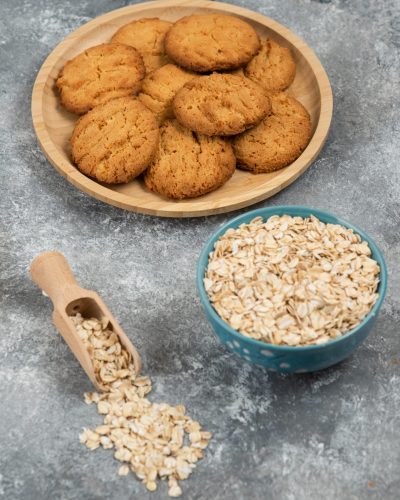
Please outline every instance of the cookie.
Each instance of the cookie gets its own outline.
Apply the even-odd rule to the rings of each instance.
[[[135,48],[119,44],[103,44],[89,48],[65,64],[55,84],[60,92],[61,103],[68,111],[78,114],[83,114],[96,106],[115,98],[136,94],[140,90],[142,81],[145,75],[145,70],[142,58]]]
[[[166,120],[160,128],[160,139],[157,152],[152,162],[144,175],[145,184],[151,190],[166,197],[176,199],[194,198],[214,190],[226,182],[234,174],[236,161],[230,143],[218,137],[209,137],[196,134],[181,125],[175,120]]]
[[[210,136],[217,135],[234,135],[240,133],[258,123],[269,113],[271,106],[267,92],[259,85],[246,78],[234,75],[215,73],[211,75],[197,77],[185,84],[177,93],[173,102],[173,109],[176,117],[181,124],[199,133]]]
[[[159,135],[158,125],[152,112],[136,99],[132,97],[121,97],[98,106],[80,118],[76,124],[71,138],[72,156],[74,162],[81,172],[102,182],[109,183],[124,183],[128,182],[143,172],[147,167],[152,159],[157,147]]]
[[[174,114],[172,108],[172,102],[178,90],[186,83],[196,76],[194,73],[187,71],[172,64],[168,64],[152,72],[146,76],[143,82],[142,89],[138,96],[139,100],[149,108],[155,115],[160,125],[166,118],[173,118]]]
[[[245,77],[244,69],[241,67],[230,71],[229,74]]]
[[[178,64],[188,69],[200,72],[209,72],[217,70],[225,70],[237,68],[248,63],[258,50],[260,46],[259,38],[252,26],[236,17],[223,14],[211,14],[207,15],[194,15],[185,17],[177,21],[171,28],[166,35],[164,44],[167,55]]]
[[[271,39],[268,39],[263,42],[259,51],[244,69],[245,76],[256,82],[269,91],[281,91],[287,89],[293,83],[296,73],[296,65],[290,49],[283,47],[279,45]]]
[[[265,118],[255,127],[234,138],[232,142],[234,152],[240,168],[256,173],[271,172],[286,166],[296,160],[307,146],[311,136],[311,120],[308,112],[297,100],[283,93],[271,94],[272,109],[270,115]]]
[[[120,43],[132,46],[138,50],[142,57],[146,68],[146,72],[150,72],[159,68],[166,64],[168,60],[164,50],[164,41],[165,35],[172,25],[172,23],[158,18],[143,18],[129,23],[121,27],[112,37],[112,43]]]

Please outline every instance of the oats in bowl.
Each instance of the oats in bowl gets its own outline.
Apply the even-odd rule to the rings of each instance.
[[[204,287],[212,305],[222,319],[235,330],[245,336],[270,344],[281,346],[300,346],[319,345],[340,337],[360,324],[372,309],[378,298],[380,267],[371,256],[371,250],[367,242],[351,229],[338,224],[326,223],[312,215],[304,217],[281,214],[272,216],[265,220],[260,216],[238,226],[229,228],[215,243],[209,258],[204,277]]]

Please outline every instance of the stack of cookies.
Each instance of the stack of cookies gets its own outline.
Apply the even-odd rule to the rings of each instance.
[[[71,139],[72,159],[81,172],[101,182],[114,184],[129,182],[142,174],[147,188],[164,197],[175,199],[193,198],[215,190],[229,180],[237,167],[256,173],[272,172],[291,164],[306,148],[311,135],[311,121],[307,110],[295,99],[283,92],[294,82],[296,66],[290,50],[279,45],[271,39],[261,41],[252,26],[237,17],[221,14],[186,16],[174,23],[158,19],[139,19],[121,27],[109,42],[87,49],[65,65],[56,81],[62,104],[68,111],[83,116],[77,121]]]

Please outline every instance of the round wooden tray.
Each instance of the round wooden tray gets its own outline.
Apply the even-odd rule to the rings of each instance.
[[[32,114],[34,127],[40,144],[46,156],[53,166],[72,184],[95,198],[124,209],[166,217],[187,217],[208,215],[232,211],[258,202],[275,194],[290,184],[305,171],[319,153],[326,139],[331,121],[333,104],[331,87],[327,76],[317,57],[303,41],[286,28],[272,19],[246,9],[219,2],[188,0],[170,0],[141,3],[116,10],[90,21],[69,35],[55,48],[42,65],[35,82],[32,95]],[[60,105],[55,86],[55,79],[66,62],[88,47],[109,41],[114,32],[122,25],[134,19],[145,17],[157,17],[172,21],[194,13],[204,14],[221,11],[236,15],[253,25],[262,38],[270,36],[282,45],[291,48],[297,64],[297,72],[295,80],[288,92],[302,102],[311,115],[313,135],[308,147],[298,159],[286,168],[273,173],[256,175],[238,170],[228,182],[216,191],[196,199],[177,201],[167,200],[147,190],[141,180],[136,180],[124,185],[103,185],[83,175],[71,162],[69,140],[77,117],[64,110]]]

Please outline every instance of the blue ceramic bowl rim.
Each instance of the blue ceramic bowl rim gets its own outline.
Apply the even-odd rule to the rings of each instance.
[[[279,205],[281,206],[265,207],[244,213],[222,224],[218,230],[212,234],[203,247],[197,262],[196,277],[197,289],[202,303],[206,310],[219,325],[236,339],[247,342],[255,347],[289,353],[315,350],[319,350],[339,344],[355,334],[367,324],[378,312],[386,294],[387,286],[387,268],[383,255],[373,239],[357,226],[350,223],[326,211],[310,207],[298,205]],[[379,296],[372,309],[359,325],[338,338],[319,345],[301,346],[281,346],[263,342],[247,337],[231,327],[220,317],[211,304],[204,286],[203,278],[208,262],[209,253],[213,250],[214,244],[228,229],[250,221],[256,217],[261,216],[265,219],[272,215],[288,215],[305,217],[312,214],[325,223],[339,224],[352,230],[368,242],[374,259],[379,263],[380,270],[378,290]]]

